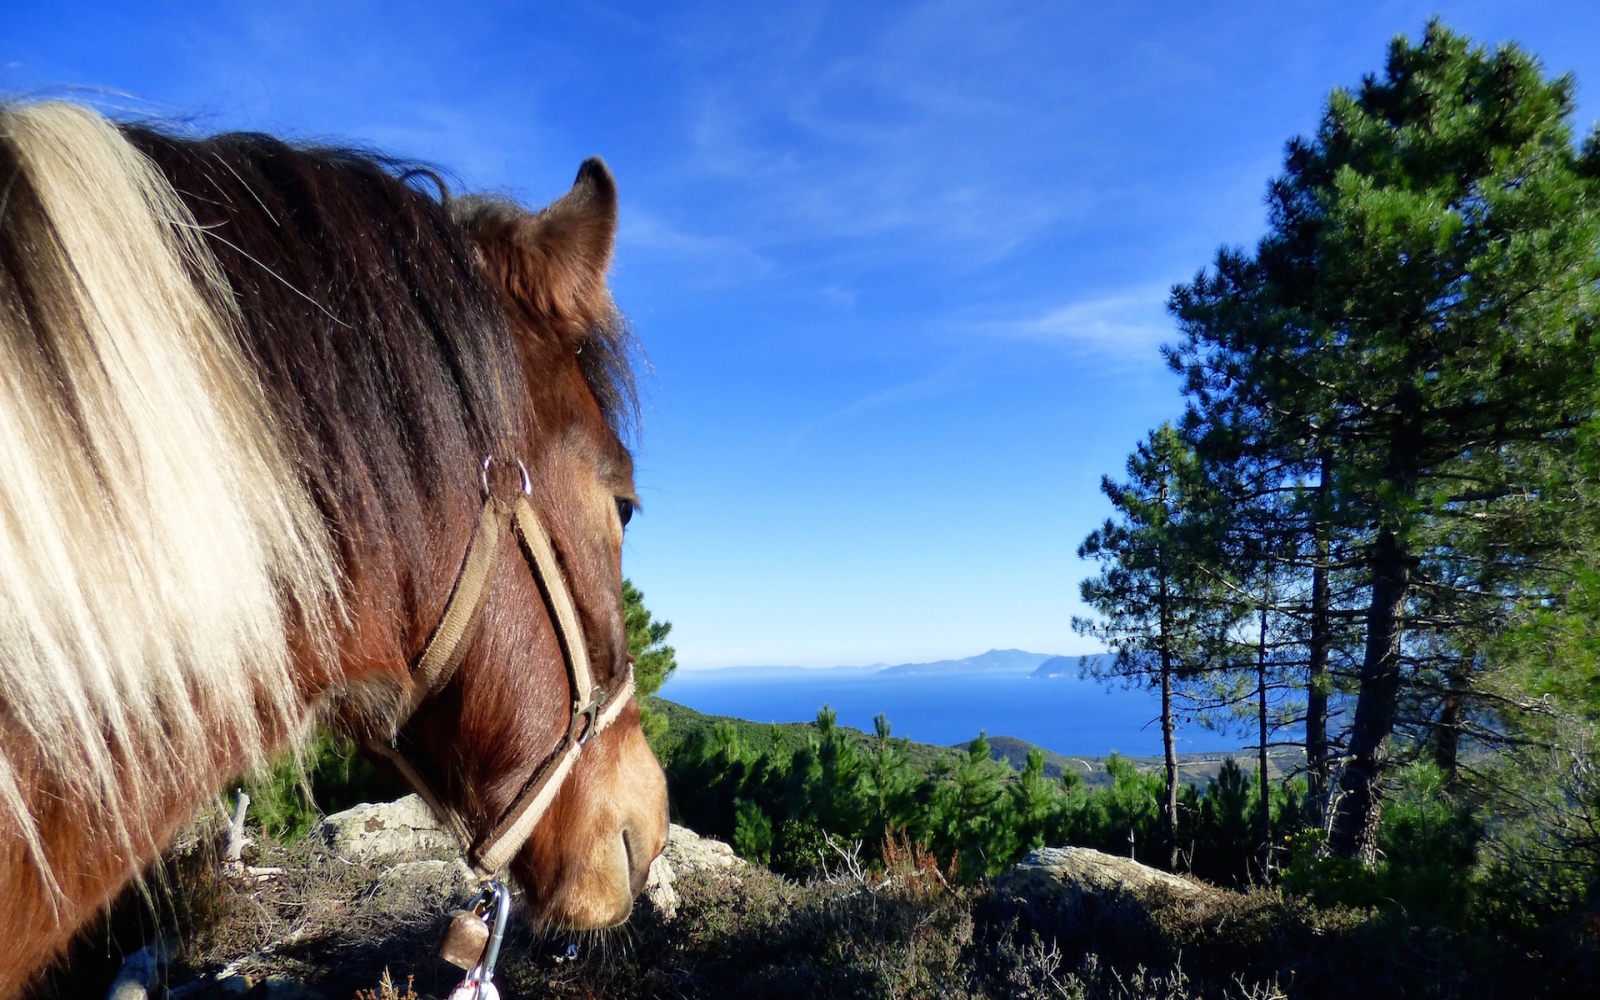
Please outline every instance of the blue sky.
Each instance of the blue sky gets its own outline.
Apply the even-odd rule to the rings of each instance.
[[[624,568],[668,620],[684,668],[763,663],[822,665],[961,657],[995,646],[1068,653],[1093,649],[1069,629],[1083,567],[1074,549],[1108,511],[1096,487],[1150,427],[1179,413],[1182,401],[1155,348],[1175,335],[1162,307],[1168,288],[1206,264],[1220,244],[1251,244],[1264,228],[1263,193],[1288,137],[1313,130],[1328,91],[1379,69],[1390,37],[1419,34],[1431,12],[1483,43],[1516,40],[1580,82],[1579,132],[1600,118],[1600,5],[1544,2],[1139,3],[543,4],[492,3],[50,4],[8,2],[0,12],[0,93],[73,93],[116,111],[191,119],[198,129],[254,128],[302,138],[351,140],[448,167],[464,188],[501,190],[538,205],[562,193],[584,156],[604,155],[620,181],[624,216],[612,286],[652,361],[637,456],[644,512],[630,528]]]

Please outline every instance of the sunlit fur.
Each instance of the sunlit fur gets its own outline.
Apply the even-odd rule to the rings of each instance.
[[[432,194],[401,165],[352,150],[295,147],[254,133],[188,139],[58,104],[0,109],[0,903],[0,1000],[9,997],[157,854],[194,809],[234,775],[287,748],[318,718],[333,719],[357,737],[392,739],[477,831],[493,825],[567,727],[569,697],[559,643],[527,567],[505,560],[461,669],[407,721],[395,716],[413,661],[442,612],[477,516],[481,457],[522,460],[575,599],[596,680],[609,688],[626,667],[616,496],[633,493],[631,457],[617,436],[634,409],[627,335],[604,285],[616,224],[616,188],[599,160],[585,164],[570,193],[542,212]],[[598,927],[622,918],[665,834],[665,784],[632,710],[592,742],[513,868],[539,917],[552,925]]]
[[[617,734],[579,762],[582,770],[555,801],[545,828],[536,831],[514,867],[520,881],[534,890],[534,911],[543,922],[567,928],[588,929],[611,927],[628,917],[634,899],[643,889],[649,863],[665,846],[667,799],[666,783],[659,767],[644,766],[654,758],[637,724],[637,708],[627,709],[631,716]],[[569,838],[580,849],[553,850],[556,838]]]
[[[324,527],[268,422],[260,387],[241,356],[228,294],[188,212],[161,175],[104,120],[77,107],[46,104],[0,111],[1,155],[15,162],[0,223],[8,266],[0,270],[0,565],[0,701],[9,738],[0,749],[0,825],[20,833],[42,880],[64,859],[47,857],[35,816],[41,800],[87,801],[95,807],[79,817],[109,850],[134,859],[151,831],[141,828],[139,804],[192,781],[188,770],[210,766],[212,744],[230,744],[245,764],[259,762],[265,744],[294,723],[285,622],[292,613],[326,614],[337,590]]]

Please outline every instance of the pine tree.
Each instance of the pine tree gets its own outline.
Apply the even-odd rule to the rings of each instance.
[[[1074,630],[1103,640],[1117,655],[1099,677],[1104,680],[1117,679],[1158,688],[1165,767],[1162,819],[1168,867],[1176,867],[1178,859],[1178,788],[1175,705],[1181,683],[1205,669],[1234,609],[1219,581],[1221,571],[1214,547],[1218,499],[1189,445],[1171,425],[1161,425],[1128,458],[1126,484],[1104,478],[1101,488],[1120,515],[1090,534],[1078,551],[1080,558],[1099,560],[1102,572],[1080,584],[1082,598],[1100,617],[1074,617]]]
[[[676,669],[675,650],[664,643],[672,628],[671,622],[655,620],[643,602],[643,594],[629,580],[623,579],[622,596],[629,654],[634,658],[635,685],[641,709],[641,724],[647,737],[654,744],[666,731],[668,724],[666,718],[650,708],[644,698],[657,692]]]
[[[870,838],[893,836],[896,832],[904,834],[913,821],[917,781],[910,768],[906,752],[907,740],[892,738],[892,727],[886,715],[880,713],[874,718],[875,730],[866,769],[865,790],[868,798],[866,835]]]
[[[1029,751],[1023,769],[1007,787],[1010,800],[1008,812],[1020,850],[1030,850],[1046,846],[1046,842],[1062,804],[1062,797],[1055,783],[1044,776],[1044,753],[1036,747]]]
[[[622,595],[629,653],[634,657],[635,684],[639,696],[651,695],[658,691],[676,670],[675,650],[664,643],[672,628],[671,622],[655,620],[644,604],[644,596],[630,580],[624,579]]]
[[[1002,780],[1010,769],[991,758],[991,745],[981,732],[969,745],[960,763],[936,775],[929,811],[933,847],[940,856],[955,859],[964,878],[974,879],[998,872],[1010,860],[1015,848],[1015,832],[1006,813],[1007,800]]]
[[[1509,454],[1562,446],[1594,410],[1592,340],[1600,231],[1600,141],[1575,150],[1568,125],[1575,86],[1570,78],[1545,79],[1536,60],[1510,44],[1488,53],[1433,21],[1418,46],[1397,38],[1381,78],[1372,75],[1354,92],[1335,90],[1316,136],[1289,143],[1285,173],[1269,189],[1270,231],[1253,254],[1222,250],[1212,271],[1175,290],[1171,305],[1187,337],[1172,358],[1187,374],[1191,400],[1213,425],[1233,423],[1256,455],[1276,454],[1290,477],[1322,455],[1332,523],[1361,547],[1360,584],[1366,594],[1357,704],[1329,829],[1334,853],[1372,861],[1384,773],[1401,700],[1408,635],[1416,625],[1414,597],[1430,586],[1429,525],[1454,511],[1491,506],[1538,492],[1526,473],[1538,463],[1503,460]]]

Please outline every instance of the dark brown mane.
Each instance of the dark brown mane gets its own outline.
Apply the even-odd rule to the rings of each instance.
[[[473,263],[471,248],[443,208],[367,157],[338,150],[301,150],[262,134],[230,134],[192,142],[137,128],[128,128],[127,138],[153,159],[194,213],[237,298],[256,365],[295,451],[322,459],[302,463],[317,501],[331,521],[370,538],[414,536],[436,511],[439,496],[470,484],[483,454],[503,454],[524,435],[515,401],[524,398],[520,365],[497,303]]]
[[[323,467],[308,469],[318,501],[340,522],[381,515],[412,522],[433,504],[433,492],[472,475],[484,454],[508,455],[525,435],[518,403],[526,397],[516,350],[496,296],[485,284],[460,218],[462,206],[488,204],[477,199],[452,200],[442,182],[436,199],[405,182],[420,172],[411,165],[346,148],[298,148],[266,135],[237,132],[194,141],[139,127],[123,128],[130,141],[154,160],[195,214],[239,301],[259,368],[285,428],[304,445],[301,454],[323,456]],[[628,328],[614,309],[594,317],[575,342],[580,368],[607,421],[620,434],[632,428],[637,407]],[[493,203],[504,214],[522,211],[508,203]],[[379,279],[400,285],[378,295]]]

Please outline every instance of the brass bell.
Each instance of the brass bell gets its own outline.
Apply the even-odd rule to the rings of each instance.
[[[451,919],[440,946],[439,953],[443,959],[469,972],[477,966],[483,955],[489,940],[490,930],[484,917],[473,910],[457,910],[451,912]]]

